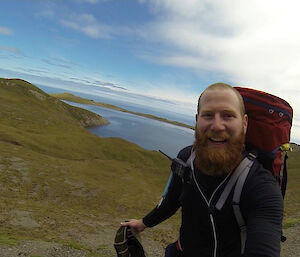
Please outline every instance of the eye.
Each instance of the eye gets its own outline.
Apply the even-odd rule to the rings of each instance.
[[[234,118],[234,115],[231,113],[225,113],[222,115],[224,119],[229,119]]]

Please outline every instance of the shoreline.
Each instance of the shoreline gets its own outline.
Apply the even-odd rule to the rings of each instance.
[[[144,117],[155,120],[178,126],[188,128],[194,130],[194,126],[179,122],[160,117],[154,115],[137,112],[132,111],[113,105],[101,102],[96,102],[93,100],[86,99],[78,96],[76,96],[70,93],[58,93],[54,94],[48,94],[50,95],[61,100],[64,100],[76,103],[92,105],[98,106],[115,110],[128,113],[139,116]]]

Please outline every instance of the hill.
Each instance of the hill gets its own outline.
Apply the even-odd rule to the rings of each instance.
[[[300,145],[299,145],[295,143],[291,143],[292,151],[300,151]]]
[[[106,123],[100,117],[82,109],[73,107],[45,93],[27,81],[0,79],[0,251],[0,256],[4,256],[8,252],[12,256],[115,256],[112,242],[120,221],[130,218],[140,218],[152,208],[158,201],[169,175],[169,161],[159,153],[145,150],[134,144],[118,138],[101,138],[88,132],[84,127],[99,121]],[[299,190],[300,178],[300,151],[294,151],[289,154],[288,165],[289,179],[285,202],[285,228],[300,222],[300,194]],[[144,247],[150,252],[150,256],[162,256],[163,246],[175,239],[178,233],[179,217],[174,218],[143,234]]]
[[[94,105],[107,108],[112,109],[123,112],[129,113],[140,116],[152,119],[171,124],[175,125],[192,129],[194,129],[194,127],[177,121],[168,120],[168,119],[155,116],[154,115],[137,112],[130,111],[120,107],[113,105],[101,102],[97,102],[77,96],[74,95],[70,93],[63,93],[59,94],[52,94],[50,95],[59,99],[77,103],[92,105]]]
[[[169,175],[169,161],[157,152],[145,150],[134,144],[121,139],[113,138],[101,138],[90,133],[83,127],[87,120],[94,120],[96,116],[87,111],[72,107],[55,98],[48,95],[27,81],[0,79],[0,222],[1,226],[0,235],[0,244],[15,244],[24,239],[39,240],[46,242],[53,242],[86,250],[88,253],[101,255],[112,251],[113,237],[121,221],[130,217],[140,217],[151,209],[157,202]],[[169,225],[168,231],[172,230],[173,225]],[[159,241],[161,237],[158,235],[154,237]],[[159,229],[152,233],[160,234]]]

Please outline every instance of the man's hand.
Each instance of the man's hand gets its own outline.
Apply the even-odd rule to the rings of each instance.
[[[133,219],[129,220],[131,221],[121,222],[121,226],[129,226],[138,232],[143,232],[146,227],[146,226],[141,219],[139,220]]]

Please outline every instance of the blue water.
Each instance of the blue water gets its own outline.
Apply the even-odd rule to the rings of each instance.
[[[46,86],[42,85],[37,86],[47,93],[59,93],[68,92],[73,94],[84,98],[93,100],[97,102],[102,102],[110,104],[135,112],[150,114],[160,117],[184,123],[192,126],[195,124],[195,120],[196,106],[192,107],[191,106],[179,105],[178,103],[166,100],[156,99],[156,98],[121,92],[100,88],[93,88],[85,86],[82,86],[81,91],[75,91],[68,89],[64,89]]]
[[[161,150],[174,158],[180,149],[193,143],[194,139],[194,131],[190,129],[181,127],[147,118],[106,108],[90,105],[86,105],[68,102],[71,105],[77,106],[89,110],[98,114],[110,121],[108,125],[91,128],[87,129],[92,133],[102,137],[119,137],[136,144],[148,150]],[[39,85],[38,86],[44,91],[48,93],[56,93],[69,92],[75,95],[96,101],[108,103],[136,112],[146,113],[192,125],[194,125],[194,114],[187,115],[182,113],[181,107],[170,101],[163,101],[149,97],[135,95],[131,95],[118,92],[113,92],[110,90],[102,89],[100,96],[98,89],[96,96],[89,91],[89,94],[81,92]],[[88,90],[85,86],[82,90]],[[158,108],[159,105],[166,108]]]
[[[125,113],[110,109],[96,106],[79,104],[68,102],[66,103],[86,109],[96,113],[109,120],[110,124],[103,126],[89,128],[90,132],[102,137],[119,137],[131,142],[135,143],[144,148],[150,150],[161,150],[172,157],[176,156],[179,150],[188,145],[192,144],[194,139],[194,131],[190,129],[181,127],[166,123],[142,117],[127,113]]]

